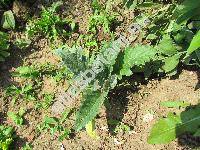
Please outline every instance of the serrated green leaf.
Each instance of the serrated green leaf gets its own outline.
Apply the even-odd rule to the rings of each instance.
[[[200,49],[200,31],[198,31],[198,32],[194,37],[191,43],[190,44],[189,48],[187,50],[187,56],[188,56],[198,49],[199,47]]]
[[[18,67],[14,73],[13,72],[13,76],[15,76],[27,78],[35,78],[39,76],[40,74],[39,70],[36,70],[35,68],[28,66],[21,66],[23,67]]]
[[[121,76],[122,75],[130,76],[132,73],[131,68],[135,66],[139,66],[139,67],[143,66],[148,62],[149,62],[155,58],[156,51],[153,47],[146,45],[138,45],[133,48],[129,47],[125,49],[125,52],[124,57],[122,70],[120,72]]]
[[[82,129],[82,128],[86,126],[86,124],[90,121],[98,114],[99,110],[103,103],[108,93],[108,91],[103,92],[103,93],[99,91],[87,91],[86,94],[83,99],[84,99],[82,106],[80,108],[79,112],[77,114],[75,126],[76,131],[78,131]]]
[[[182,112],[180,115],[175,115],[171,113],[169,114],[167,118],[160,119],[153,127],[151,131],[150,135],[148,138],[148,143],[153,144],[165,144],[170,142],[182,134],[187,132],[194,133],[198,130],[200,123],[200,109],[198,106],[197,108],[191,109],[187,111]]]
[[[162,68],[163,68],[163,70],[167,73],[168,73],[175,69],[179,63],[179,60],[181,55],[179,54],[175,54],[177,55],[174,55],[165,59],[164,62],[165,63]]]
[[[160,105],[163,106],[173,108],[186,107],[190,105],[191,104],[183,101],[167,101],[165,102],[161,102]]]
[[[4,29],[14,29],[15,27],[15,19],[13,14],[11,10],[4,12],[2,19],[2,22],[1,22]]]
[[[80,47],[75,46],[71,47],[67,46],[68,45],[64,45],[55,50],[56,54],[60,56],[62,59],[63,64],[66,65],[69,70],[76,75],[80,74],[81,71],[85,71],[88,66],[88,59],[84,54],[84,52],[82,48]]]
[[[177,49],[173,42],[173,41],[170,37],[169,35],[165,35],[158,45],[157,45],[156,49],[157,48],[159,52],[165,55],[169,56],[173,55],[177,53]]]

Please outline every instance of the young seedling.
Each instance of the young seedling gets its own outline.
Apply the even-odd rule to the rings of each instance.
[[[74,31],[76,25],[73,21],[66,19],[61,18],[58,14],[55,14],[57,10],[62,4],[61,0],[57,2],[53,3],[51,7],[47,8],[48,9],[44,8],[42,10],[40,19],[35,19],[30,21],[27,27],[27,33],[29,37],[35,37],[35,35],[40,35],[45,36],[51,40],[52,41],[53,41],[57,40],[59,36],[62,36],[67,37],[71,35],[72,31]]]
[[[69,137],[70,132],[71,133],[70,129],[66,129],[62,124],[65,122],[68,117],[70,112],[71,112],[70,110],[66,110],[66,112],[65,110],[60,118],[50,117],[45,116],[43,123],[41,123],[41,124],[37,126],[37,130],[38,128],[39,132],[46,131],[44,132],[50,131],[51,135],[59,134],[58,139],[59,141],[63,141],[65,138]]]
[[[33,90],[33,86],[32,84],[28,84],[21,87],[18,87],[14,86],[14,85],[7,88],[6,93],[7,96],[11,96],[12,98],[12,104],[15,104],[16,100],[20,99],[21,98],[32,101],[36,100],[35,99],[35,98]]]
[[[36,109],[41,109],[42,108],[46,110],[50,107],[53,102],[54,98],[54,95],[52,94],[43,94],[43,101],[41,102],[42,101],[36,102],[35,110]]]
[[[102,26],[103,28],[104,33],[110,33],[111,31],[111,26],[115,23],[117,19],[115,18],[119,15],[118,14],[111,12],[113,13],[108,12],[110,11],[108,7],[102,8],[104,7],[100,5],[98,1],[99,0],[94,0],[92,3],[92,8],[93,6],[94,13],[91,17],[89,23],[89,31],[94,32],[96,33],[97,29],[98,26]]]
[[[10,46],[8,39],[9,40],[8,34],[5,33],[0,31],[0,62],[5,61],[5,58],[11,55],[10,54],[8,51],[8,50]]]
[[[16,113],[12,112],[8,112],[8,116],[17,126],[21,126],[24,122],[23,115],[24,115],[26,111],[22,108],[20,108],[19,112]]]

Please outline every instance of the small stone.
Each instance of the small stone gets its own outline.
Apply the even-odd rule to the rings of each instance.
[[[148,114],[144,115],[143,120],[143,122],[149,122],[153,120],[154,119],[154,115],[150,113],[146,113]]]

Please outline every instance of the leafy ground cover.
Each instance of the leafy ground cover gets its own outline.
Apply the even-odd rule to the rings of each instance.
[[[0,40],[0,80],[0,104],[1,130],[0,149],[106,149],[185,149],[189,148],[198,149],[200,143],[199,138],[200,113],[199,108],[199,96],[200,26],[199,13],[200,3],[194,0],[173,1],[159,1],[147,0],[143,1],[133,0],[111,0],[105,1],[101,0],[85,1],[80,0],[74,1],[17,1],[8,1],[0,0],[0,13],[1,19]],[[75,85],[82,89],[78,95],[63,96]],[[90,70],[89,82],[84,86],[81,76]],[[96,73],[91,80],[92,73]]]

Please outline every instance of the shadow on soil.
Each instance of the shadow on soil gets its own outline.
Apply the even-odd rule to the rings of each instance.
[[[196,86],[195,89],[196,90],[200,89],[200,69],[198,72],[197,70],[198,82]]]
[[[134,85],[133,81],[137,81],[138,83],[147,84],[143,78],[141,77],[144,75],[138,74],[136,77],[134,74],[134,80],[132,76],[132,78],[125,79],[125,81],[122,81],[122,83],[126,83],[126,85],[122,84],[123,85],[119,86],[113,90],[109,93],[109,97],[107,101],[105,101],[106,112],[106,116],[108,125],[109,131],[111,135],[115,135],[116,134],[115,131],[116,128],[119,123],[123,122],[124,115],[127,113],[128,109],[127,110],[129,101],[131,99],[130,95],[139,91],[139,87],[135,85]],[[129,125],[127,125],[131,128],[134,128]]]

